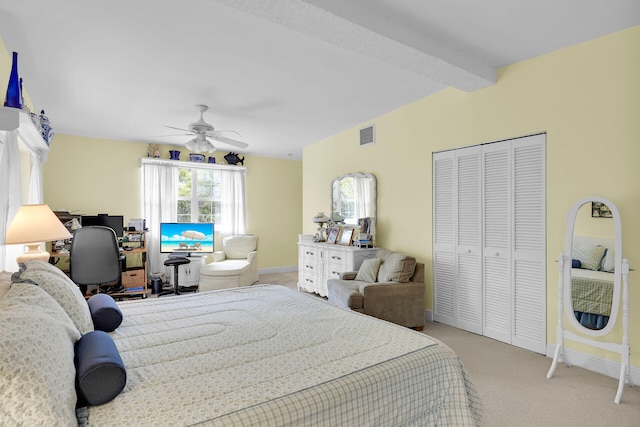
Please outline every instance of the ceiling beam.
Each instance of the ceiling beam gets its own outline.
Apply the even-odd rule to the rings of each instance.
[[[472,91],[496,84],[496,69],[475,59],[468,55],[444,45],[419,33],[347,1],[337,0],[262,0],[258,2],[251,0],[216,0],[220,3],[319,39],[338,47],[375,59],[398,68],[408,70],[418,75],[439,83],[466,91]]]

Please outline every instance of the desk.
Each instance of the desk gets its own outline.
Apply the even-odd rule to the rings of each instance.
[[[126,250],[121,253],[127,258],[127,269],[122,273],[121,282],[126,291],[120,292],[109,293],[113,298],[122,297],[140,297],[144,298],[151,292],[147,287],[147,263],[146,248],[142,247],[138,247]],[[50,254],[49,262],[59,268],[69,275],[69,261],[70,253],[66,252],[60,253],[53,250]],[[89,297],[92,295],[84,295]]]

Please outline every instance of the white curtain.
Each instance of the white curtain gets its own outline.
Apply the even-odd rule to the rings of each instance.
[[[239,170],[221,170],[221,229],[217,230],[224,235],[241,234],[246,234],[246,217],[245,194],[245,169]]]
[[[39,204],[44,203],[43,190],[43,182],[42,169],[41,156],[31,153],[31,171],[29,187],[28,202],[26,203],[33,204]]]
[[[355,177],[353,178],[355,213],[356,220],[360,218],[371,217],[370,206],[370,179],[367,177]]]
[[[178,169],[169,165],[158,163],[148,163],[143,161],[143,213],[149,233],[147,235],[147,259],[149,272],[164,272],[164,257],[160,252],[160,244],[159,223],[164,222],[175,222],[177,218],[177,195]]]
[[[6,231],[9,223],[19,208],[22,204],[22,189],[20,167],[20,156],[18,146],[17,131],[0,131],[0,247],[0,266],[2,270],[11,271],[17,271],[18,267],[16,261],[16,257],[24,251],[23,245],[4,245]]]

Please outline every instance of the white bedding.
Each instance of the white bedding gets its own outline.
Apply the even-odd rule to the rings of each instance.
[[[112,335],[127,369],[127,384],[124,391],[109,404],[89,408],[88,422],[90,426],[195,425],[292,425],[476,425],[480,423],[481,406],[477,395],[457,357],[449,348],[426,335],[360,314],[335,308],[322,300],[281,286],[265,285],[154,299],[121,302],[124,322]]]

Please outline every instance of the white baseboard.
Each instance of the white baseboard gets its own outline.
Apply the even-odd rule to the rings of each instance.
[[[620,372],[620,362],[612,361],[574,350],[565,348],[564,351],[571,365],[576,366],[614,378],[619,380]],[[635,385],[640,385],[640,367],[630,366],[630,374],[631,382]],[[555,351],[556,345],[551,344],[547,344],[546,355],[552,359]],[[561,361],[558,366],[566,366],[565,361]]]
[[[297,264],[292,266],[272,267],[266,268],[262,268],[258,269],[258,274],[273,274],[280,273],[297,272],[298,268]]]
[[[433,322],[433,311],[429,309],[425,309],[425,314],[424,314],[426,323],[427,322]]]

